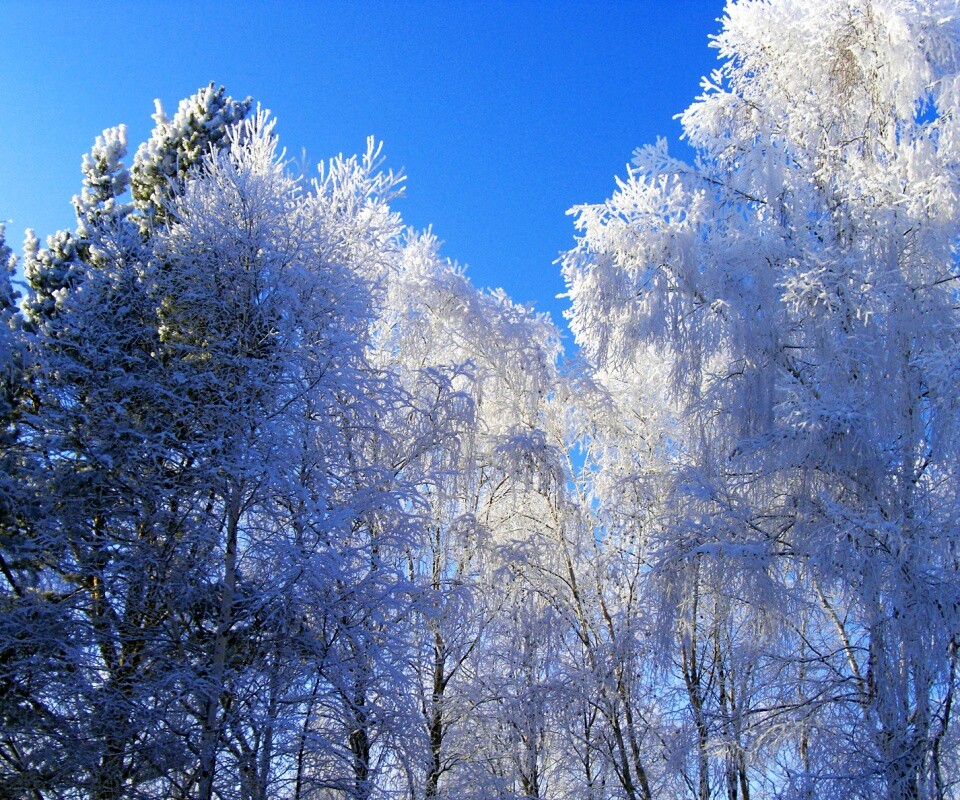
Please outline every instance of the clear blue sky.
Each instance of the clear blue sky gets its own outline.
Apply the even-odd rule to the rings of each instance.
[[[179,100],[213,80],[235,97],[251,96],[276,114],[281,141],[291,156],[305,152],[310,162],[362,150],[368,134],[383,140],[388,166],[407,173],[407,196],[395,205],[409,225],[434,228],[446,256],[466,265],[475,285],[503,287],[513,299],[549,311],[558,323],[566,301],[554,299],[564,288],[554,259],[573,244],[574,228],[565,210],[577,203],[604,201],[635,148],[665,135],[676,153],[686,155],[674,117],[698,95],[700,78],[718,65],[707,36],[718,31],[724,0],[441,2],[410,0],[338,2],[185,2],[2,0],[0,16],[0,220],[7,220],[7,241],[16,249],[27,226],[43,237],[57,228],[73,226],[70,198],[79,191],[80,158],[103,128],[126,122],[132,150],[151,132],[154,97],[172,114]]]

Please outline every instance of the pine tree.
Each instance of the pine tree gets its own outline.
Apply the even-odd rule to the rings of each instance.
[[[189,174],[211,150],[215,151],[228,145],[227,132],[231,126],[245,118],[250,110],[252,101],[249,97],[239,102],[226,95],[224,86],[216,90],[213,83],[181,102],[173,118],[167,117],[158,99],[153,117],[156,124],[150,139],[138,148],[131,171],[130,184],[134,204],[140,216],[140,224],[146,232],[160,226],[167,220],[171,200],[182,192]]]
[[[379,418],[390,388],[366,363],[376,271],[389,265],[400,226],[385,204],[395,179],[379,174],[377,158],[341,159],[312,187],[286,169],[266,114],[241,119],[248,109],[211,90],[185,103],[175,121],[162,121],[127,177],[123,128],[107,130],[84,160],[75,231],[58,233],[42,248],[33,236],[26,244],[23,344],[10,291],[0,293],[5,334],[0,336],[11,405],[3,428],[17,443],[4,457],[2,551],[6,589],[0,625],[4,783],[18,792],[103,798],[235,795],[264,799],[287,785],[314,786],[328,778],[304,774],[314,756],[337,749],[317,745],[318,687],[325,698],[337,694],[340,677],[367,670],[371,704],[390,679],[386,650],[374,639],[353,655],[336,650],[355,633],[387,631],[403,608],[404,584],[395,568],[410,532],[395,486],[380,468],[375,440],[387,437]],[[334,780],[373,785],[389,719],[369,715],[369,743]],[[32,512],[29,521],[8,518],[9,488],[19,485],[16,508]],[[372,627],[366,622],[373,610],[384,617]]]

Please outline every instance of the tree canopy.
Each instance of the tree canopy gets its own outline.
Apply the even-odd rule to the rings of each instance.
[[[40,243],[30,231],[19,259],[0,237],[0,795],[26,798],[467,799],[708,800],[867,798],[942,800],[960,797],[960,726],[953,711],[960,643],[960,272],[960,6],[952,0],[731,0],[714,41],[722,63],[681,118],[696,158],[679,161],[663,141],[640,149],[607,202],[573,208],[577,239],[561,259],[576,353],[566,355],[552,320],[496,291],[477,290],[430,233],[407,229],[393,206],[405,179],[385,169],[378,142],[305,175],[283,156],[270,114],[211,85],[184,101],[172,119],[157,105],[154,131],[127,166],[127,129],[106,129],[83,160],[75,226]]]

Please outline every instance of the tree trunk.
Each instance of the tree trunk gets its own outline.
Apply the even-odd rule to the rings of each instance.
[[[200,758],[197,800],[212,800],[217,747],[220,736],[219,710],[223,702],[225,690],[224,679],[229,631],[233,623],[233,608],[237,573],[237,535],[240,518],[241,502],[240,487],[236,487],[227,499],[226,546],[223,578],[221,584],[221,603],[206,703],[204,724],[200,744]]]
[[[434,631],[434,664],[430,712],[428,720],[428,731],[430,750],[430,761],[425,788],[425,798],[437,797],[440,776],[442,772],[442,749],[445,732],[445,724],[443,710],[443,701],[446,684],[445,675],[446,650],[444,641],[438,629]]]

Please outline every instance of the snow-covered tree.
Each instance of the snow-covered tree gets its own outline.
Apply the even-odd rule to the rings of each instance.
[[[390,276],[383,308],[377,319],[374,359],[396,378],[405,395],[393,413],[397,432],[392,460],[399,476],[417,490],[417,512],[424,530],[421,548],[409,554],[409,574],[420,590],[409,655],[417,682],[420,717],[419,751],[412,751],[411,778],[415,797],[511,796],[519,788],[513,739],[506,740],[494,709],[507,707],[505,691],[526,692],[522,704],[537,690],[517,677],[518,685],[506,691],[501,683],[504,665],[522,635],[508,627],[524,587],[508,575],[511,560],[530,557],[522,545],[531,526],[524,498],[534,498],[537,479],[552,479],[555,454],[544,444],[544,407],[552,386],[558,346],[556,331],[547,319],[509,301],[503,293],[475,290],[461,268],[441,258],[435,237],[410,235],[397,271]]]
[[[172,119],[167,116],[158,99],[153,117],[156,124],[150,139],[139,146],[135,156],[129,179],[133,201],[139,213],[139,222],[145,231],[163,224],[170,212],[170,201],[182,192],[190,172],[212,150],[218,150],[229,145],[227,134],[230,127],[246,117],[253,101],[248,97],[240,102],[225,94],[225,88],[215,89],[213,83],[182,101]]]
[[[730,0],[715,44],[723,61],[681,120],[697,156],[689,165],[670,156],[663,142],[640,150],[609,202],[574,209],[580,238],[563,260],[580,358],[560,368],[560,336],[549,319],[495,291],[477,290],[428,233],[405,232],[392,205],[404,178],[385,170],[374,140],[360,156],[331,159],[313,180],[290,169],[268,115],[209,86],[182,103],[172,120],[158,107],[154,132],[126,169],[126,128],[107,129],[83,161],[75,229],[25,242],[21,307],[10,279],[15,262],[0,233],[0,780],[7,794],[23,797],[350,800],[461,798],[588,800],[868,798],[944,800],[960,793],[960,730],[953,709],[960,649],[960,504],[960,331],[957,250],[960,221],[960,5],[954,0]]]
[[[23,302],[27,349],[18,344],[12,293],[2,294],[4,372],[28,388],[24,410],[4,412],[4,435],[24,429],[3,464],[15,470],[2,492],[19,483],[35,504],[29,524],[4,517],[3,686],[4,784],[34,796],[179,797],[309,795],[324,786],[366,798],[375,784],[374,754],[393,722],[372,709],[398,694],[381,639],[401,614],[408,593],[397,569],[412,530],[393,480],[376,459],[384,405],[392,393],[366,361],[377,272],[392,260],[400,225],[386,205],[395,179],[379,174],[377,159],[338,159],[313,186],[289,172],[265,114],[226,122],[213,114],[220,137],[203,143],[193,166],[174,173],[140,171],[140,187],[156,183],[148,200],[127,204],[124,129],[107,130],[84,161],[84,190],[76,200],[77,229],[51,237],[47,249],[28,239],[24,271],[31,290]],[[330,781],[308,780],[310,759],[341,747],[350,755]],[[334,729],[319,723],[318,695],[339,698]],[[166,136],[164,147],[180,165],[181,137]],[[367,718],[361,743],[356,719]]]
[[[99,139],[84,166],[84,191],[77,201],[78,231],[56,235],[42,251],[33,236],[28,238],[23,269],[31,290],[24,301],[30,403],[22,417],[17,450],[25,454],[19,481],[32,492],[33,512],[17,534],[31,558],[23,564],[22,592],[9,610],[7,638],[35,658],[20,665],[21,707],[33,712],[8,732],[7,742],[28,756],[11,765],[14,779],[35,793],[82,786],[91,796],[110,797],[153,776],[176,758],[164,745],[156,687],[162,679],[162,611],[179,567],[166,545],[163,500],[171,485],[156,457],[169,404],[159,393],[150,332],[153,322],[143,280],[142,243],[117,196],[126,188],[123,130],[113,130]],[[27,627],[13,627],[28,611],[33,620]]]
[[[630,382],[660,363],[667,367],[661,406],[677,408],[662,475],[673,483],[672,500],[661,508],[655,566],[677,586],[702,587],[691,575],[705,563],[732,565],[756,616],[780,610],[780,636],[765,686],[782,685],[779,704],[769,711],[764,737],[780,742],[758,778],[728,791],[743,797],[752,787],[790,796],[922,798],[950,796],[954,789],[952,698],[955,684],[960,579],[956,563],[958,436],[957,201],[958,11],[955,3],[904,3],[882,0],[730,2],[715,44],[724,62],[682,118],[686,136],[699,153],[693,165],[672,159],[663,143],[638,151],[632,167],[608,203],[575,209],[581,239],[565,259],[573,331],[602,383]],[[712,713],[725,726],[735,718],[729,707]],[[721,790],[709,774],[699,796]]]

